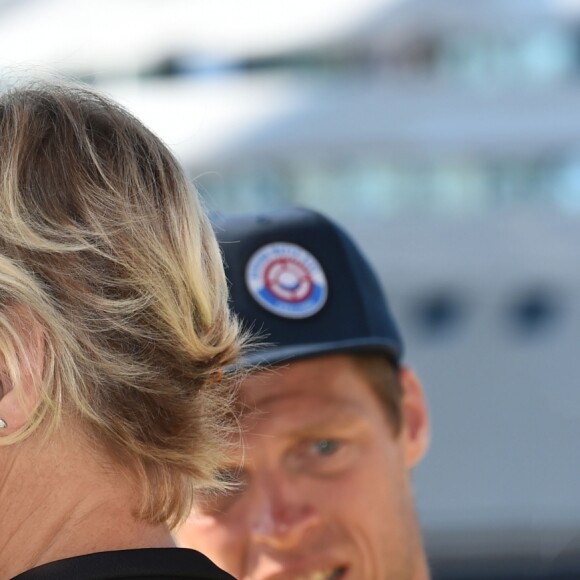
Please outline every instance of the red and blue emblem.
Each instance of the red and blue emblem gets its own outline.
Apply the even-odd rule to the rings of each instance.
[[[290,318],[307,318],[318,312],[325,304],[328,292],[327,280],[320,264],[310,252],[295,244],[279,242],[266,245],[255,252],[248,262],[246,269],[246,284],[253,298],[265,309],[280,316]]]

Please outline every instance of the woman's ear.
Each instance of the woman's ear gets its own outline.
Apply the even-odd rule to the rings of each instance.
[[[402,387],[402,405],[403,427],[402,435],[404,443],[405,460],[407,469],[413,468],[425,454],[429,446],[430,440],[430,423],[427,405],[422,386],[416,374],[409,367],[401,367],[400,372],[400,380]]]
[[[26,425],[35,411],[40,395],[41,381],[43,372],[45,344],[43,327],[26,306],[16,305],[7,308],[1,316],[0,333],[4,335],[0,343],[10,348],[11,353],[7,352],[0,352],[0,419],[4,423],[0,423],[0,436],[14,433]]]

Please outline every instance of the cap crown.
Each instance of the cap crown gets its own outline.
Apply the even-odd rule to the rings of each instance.
[[[272,364],[324,354],[355,351],[384,353],[397,364],[402,356],[403,344],[377,276],[362,253],[343,229],[319,213],[302,208],[292,208],[251,215],[214,218],[214,227],[224,255],[233,308],[247,327],[258,333],[267,344],[250,353],[246,360],[252,364]]]

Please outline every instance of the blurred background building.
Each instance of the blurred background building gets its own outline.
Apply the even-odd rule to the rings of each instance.
[[[436,578],[580,578],[580,388],[580,0],[296,0],[282,3],[259,0],[0,0],[0,85],[8,86],[23,76],[65,76],[90,82],[128,106],[172,147],[214,211],[244,211],[295,203],[317,208],[341,221],[356,236],[379,270],[407,340],[407,360],[417,367],[426,385],[434,420],[433,449],[415,474],[418,503]]]

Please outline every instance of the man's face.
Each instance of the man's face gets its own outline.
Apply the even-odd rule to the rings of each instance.
[[[240,456],[232,459],[232,471],[238,470],[244,485],[234,494],[214,497],[189,518],[179,534],[180,543],[200,550],[237,578],[245,580],[412,580],[426,578],[426,569],[410,486],[409,469],[419,460],[427,445],[427,418],[420,386],[410,371],[402,371],[403,395],[403,430],[395,437],[383,408],[364,377],[348,356],[327,356],[293,363],[272,371],[259,373],[247,379],[242,388],[242,397],[248,408],[256,410],[244,419],[244,445]]]

